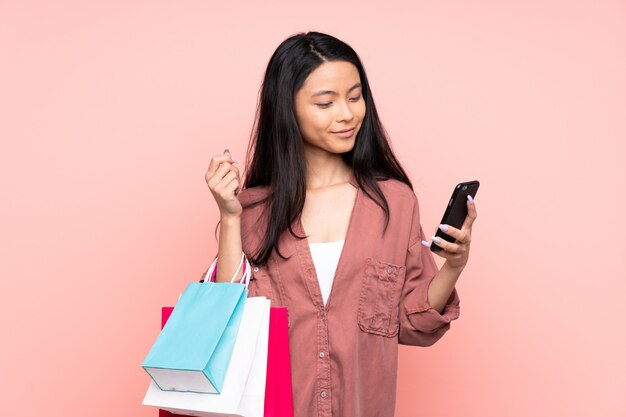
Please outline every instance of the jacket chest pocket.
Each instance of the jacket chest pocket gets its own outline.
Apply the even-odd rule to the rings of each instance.
[[[399,305],[406,271],[406,267],[382,261],[375,258],[367,258],[365,268],[363,272],[357,319],[360,329],[365,332],[373,334],[391,337],[396,335],[399,330]]]

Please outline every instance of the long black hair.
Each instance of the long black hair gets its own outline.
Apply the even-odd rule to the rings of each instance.
[[[307,236],[297,236],[291,226],[303,210],[306,194],[306,164],[303,140],[295,115],[295,96],[311,72],[326,61],[346,61],[353,64],[359,72],[366,112],[353,149],[340,155],[346,164],[352,167],[355,179],[365,194],[384,210],[386,218],[385,231],[389,222],[389,206],[376,181],[393,178],[405,183],[413,190],[411,182],[390,148],[386,133],[379,118],[364,68],[356,52],[344,42],[328,34],[312,31],[292,36],[282,42],[269,60],[262,85],[254,124],[247,153],[245,175],[242,189],[263,186],[269,187],[270,192],[263,200],[255,201],[254,205],[268,202],[264,218],[269,219],[264,239],[255,253],[247,256],[252,263],[266,265],[274,247],[279,256],[284,259],[277,246],[278,239],[286,228],[297,239],[303,239]]]

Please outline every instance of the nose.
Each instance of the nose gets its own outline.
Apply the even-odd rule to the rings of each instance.
[[[338,110],[338,121],[351,121],[353,118],[353,113],[351,109],[349,104],[344,101],[341,105],[337,106]]]

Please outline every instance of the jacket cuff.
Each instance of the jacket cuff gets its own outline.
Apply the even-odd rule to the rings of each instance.
[[[427,299],[420,299],[416,290],[407,295],[404,304],[405,313],[410,323],[415,329],[428,334],[434,333],[441,329],[445,326],[449,326],[450,322],[458,318],[460,314],[459,298],[455,287],[450,296],[442,313],[440,313],[430,305]]]

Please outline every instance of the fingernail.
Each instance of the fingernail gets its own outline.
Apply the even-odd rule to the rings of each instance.
[[[233,159],[233,162],[234,164],[238,163],[237,159]]]
[[[444,232],[447,232],[449,228],[448,226],[444,224],[441,224],[437,227],[440,227],[438,228]]]
[[[228,152],[229,154],[230,152],[228,148],[226,148],[225,150],[224,148],[224,153]]]
[[[426,241],[422,240],[421,243],[424,245],[422,246],[429,247],[430,247],[430,243]]]
[[[471,195],[468,194],[467,196],[470,203],[470,204],[474,204],[474,200]]]
[[[438,244],[441,243],[441,238],[437,237],[438,236],[433,236],[432,239],[434,242]]]

